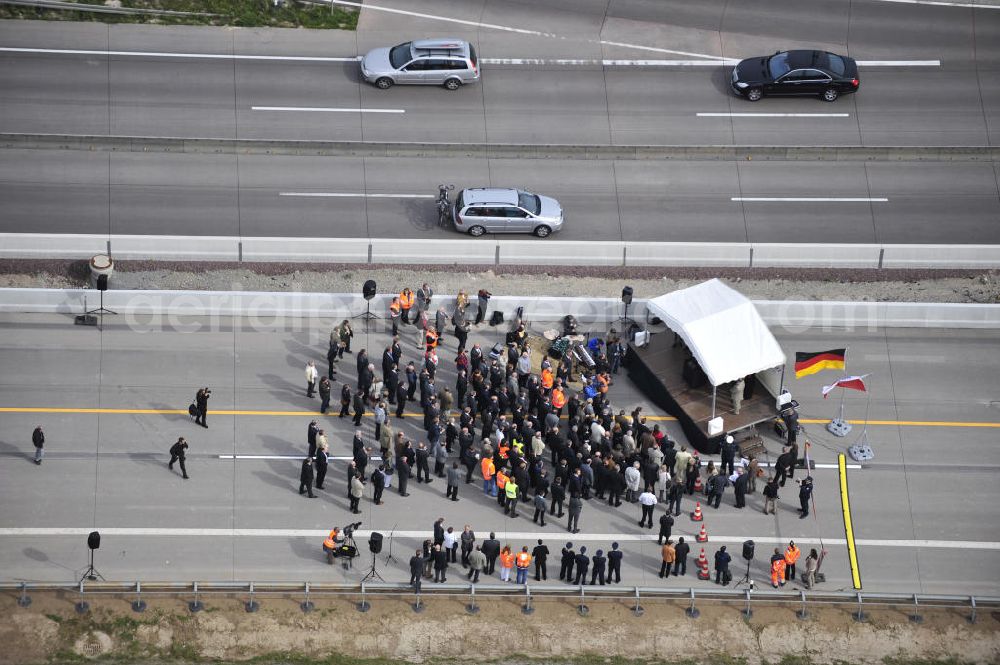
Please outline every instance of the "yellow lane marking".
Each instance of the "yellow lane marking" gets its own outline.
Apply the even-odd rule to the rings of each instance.
[[[858,590],[862,588],[856,550],[850,506],[847,479],[846,458],[844,454],[838,454],[838,460],[841,500],[847,545],[854,589]]]
[[[0,407],[0,413],[102,414],[157,415],[188,414],[187,409],[153,409],[77,408],[38,407]],[[867,424],[871,426],[945,427],[982,428],[1000,428],[1000,422],[917,421],[871,420]],[[228,410],[210,409],[209,415],[312,417],[322,416],[318,411]],[[644,416],[651,421],[677,421],[674,416]],[[816,419],[801,419],[800,423],[813,424],[825,424],[828,420]],[[404,412],[407,417],[422,417],[422,413]],[[864,425],[864,420],[849,420],[851,424]],[[390,414],[395,412],[390,408]]]

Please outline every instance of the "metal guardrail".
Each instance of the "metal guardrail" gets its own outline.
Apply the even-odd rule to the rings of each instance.
[[[477,599],[484,596],[522,601],[522,613],[532,614],[537,599],[561,600],[574,603],[582,617],[590,613],[588,602],[613,601],[630,605],[635,616],[644,615],[643,601],[684,603],[687,617],[696,618],[700,615],[698,603],[740,604],[743,617],[752,618],[754,605],[797,605],[796,616],[803,620],[810,617],[810,610],[825,607],[853,608],[852,617],[860,623],[868,619],[867,608],[908,607],[910,621],[922,623],[921,608],[969,610],[966,620],[975,624],[980,608],[1000,608],[1000,597],[921,594],[821,591],[783,591],[779,590],[666,588],[612,585],[595,588],[588,585],[557,587],[550,586],[478,584],[427,584],[419,591],[404,583],[363,583],[359,584],[294,582],[82,582],[75,583],[0,582],[0,592],[18,593],[18,606],[30,607],[32,600],[29,592],[59,592],[78,595],[75,610],[82,615],[91,609],[87,598],[135,596],[130,606],[137,614],[147,608],[146,597],[190,597],[188,608],[192,613],[205,609],[203,597],[245,597],[244,609],[251,613],[260,610],[259,597],[301,596],[300,609],[307,613],[315,608],[314,597],[349,597],[357,599],[355,606],[359,612],[368,612],[376,598],[410,598],[413,611],[422,612],[424,597],[466,599],[465,612],[475,615],[479,610]]]

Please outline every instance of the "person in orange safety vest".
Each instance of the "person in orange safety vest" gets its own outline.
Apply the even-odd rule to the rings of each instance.
[[[498,503],[501,508],[506,508],[506,496],[505,489],[507,481],[509,477],[506,472],[508,470],[505,468],[496,471],[496,482]]]
[[[402,322],[407,324],[410,322],[409,315],[410,311],[414,304],[415,300],[415,295],[407,286],[399,295],[399,299],[402,312]]]
[[[796,563],[801,554],[800,549],[795,545],[794,541],[790,541],[788,546],[785,550],[784,557],[786,564],[786,576],[788,580],[794,580],[796,571]]]
[[[523,546],[521,551],[516,556],[516,565],[517,569],[516,582],[518,584],[526,584],[527,580],[528,571],[532,561],[532,557],[528,550],[527,546]]]
[[[502,581],[509,582],[511,571],[514,566],[515,560],[515,555],[512,553],[509,544],[502,549],[500,556],[500,577]]]
[[[481,460],[481,471],[483,478],[483,492],[491,496],[496,496],[497,490],[495,475],[496,471],[492,456],[484,455]]]
[[[554,381],[554,377],[552,372],[550,368],[544,368],[541,373],[541,382],[542,388],[548,390],[552,388]]]

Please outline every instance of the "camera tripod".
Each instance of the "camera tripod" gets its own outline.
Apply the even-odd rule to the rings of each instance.
[[[82,575],[79,581],[81,584],[84,580],[95,581],[98,579],[105,582],[105,578],[98,572],[94,566],[94,550],[90,549],[89,565]]]
[[[394,532],[398,524],[398,523],[393,525],[388,540],[389,540],[388,547],[388,553],[385,561],[385,565],[388,565],[396,560],[396,558],[392,553],[392,549]]]

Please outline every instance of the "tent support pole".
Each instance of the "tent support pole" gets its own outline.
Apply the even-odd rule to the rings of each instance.
[[[716,416],[716,400],[717,386],[713,385],[712,402],[712,412],[711,416],[713,420]]]

